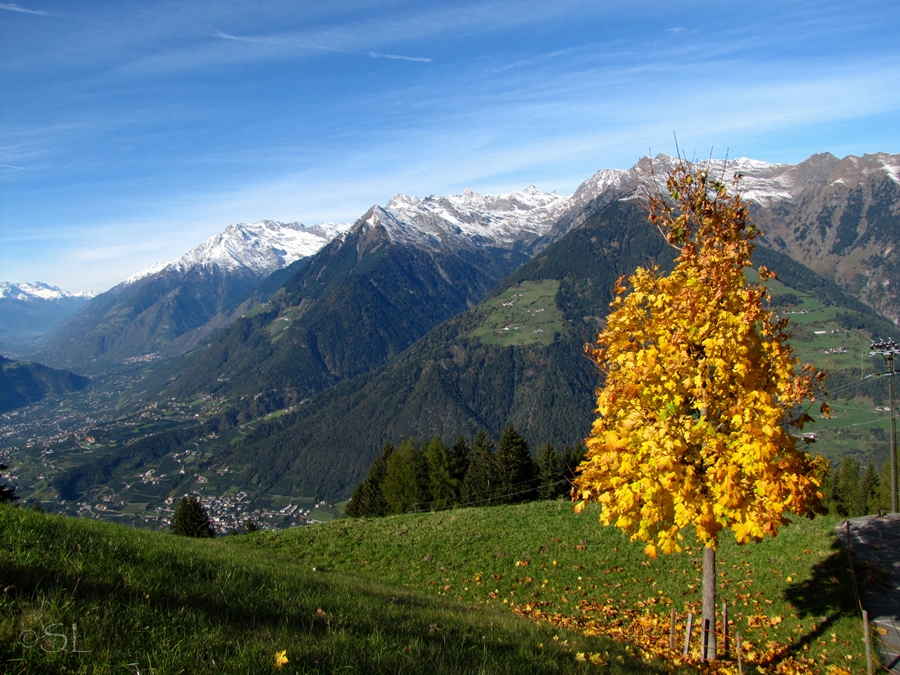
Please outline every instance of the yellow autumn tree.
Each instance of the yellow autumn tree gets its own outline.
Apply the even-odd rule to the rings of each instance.
[[[775,535],[791,513],[808,515],[819,509],[828,463],[821,456],[811,457],[798,444],[797,430],[812,419],[802,406],[813,401],[825,375],[799,363],[792,354],[785,323],[763,307],[768,297],[763,283],[776,275],[760,266],[758,284],[747,283],[744,273],[758,234],[739,195],[711,177],[709,171],[682,160],[667,178],[668,198],[658,191],[648,193],[650,220],[680,252],[672,273],[663,276],[657,267],[637,269],[626,284],[618,281],[606,326],[586,350],[606,378],[598,392],[596,416],[572,494],[579,512],[589,500],[601,504],[600,522],[618,526],[634,540],[647,541],[646,554],[679,552],[688,527],[704,547],[702,629],[709,629],[703,656],[715,659],[715,551],[721,530],[731,529],[740,544]]]

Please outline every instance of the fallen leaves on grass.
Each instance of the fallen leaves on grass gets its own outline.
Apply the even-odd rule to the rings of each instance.
[[[692,665],[709,674],[726,675],[737,673],[735,654],[721,654],[718,662],[703,662],[698,652],[684,656],[680,647],[673,652],[669,647],[669,617],[661,614],[587,600],[583,600],[577,604],[581,616],[569,616],[546,609],[549,603],[540,601],[517,605],[510,603],[512,609],[518,614],[562,628],[582,633],[587,636],[603,635],[628,645],[626,649],[642,660],[647,661],[658,658],[677,665]],[[745,649],[743,656],[745,671],[751,664],[756,672],[780,675],[817,675],[822,672],[822,664],[817,664],[813,659],[790,655],[790,646],[768,641],[764,655]],[[757,615],[750,618],[761,627],[777,625],[783,618]],[[606,665],[606,660],[599,655],[579,652],[575,656],[577,661],[590,661],[598,665]],[[828,675],[843,675],[850,672],[833,666]],[[679,625],[679,632],[683,636],[684,627]],[[746,647],[753,647],[749,642],[745,642]]]

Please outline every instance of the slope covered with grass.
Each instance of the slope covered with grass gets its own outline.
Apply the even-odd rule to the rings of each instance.
[[[275,536],[256,535],[208,540],[194,540],[98,522],[46,515],[10,506],[0,506],[0,671],[7,673],[275,673],[275,655],[283,650],[288,661],[277,673],[587,673],[596,668],[590,661],[578,662],[577,653],[606,654],[613,673],[668,673],[662,661],[644,662],[635,651],[604,637],[590,637],[518,616],[501,603],[488,607],[474,598],[461,602],[449,594],[403,576],[422,558],[419,547],[394,532],[418,530],[429,521],[415,516],[384,521],[389,530],[359,522],[340,521],[336,527],[311,527]],[[365,529],[379,535],[369,541],[377,565],[366,566],[331,554],[347,536],[347,527],[359,538]],[[455,539],[504,515],[515,522],[513,531],[526,529],[528,513],[495,508],[483,516],[477,511],[460,512]],[[491,556],[498,529],[491,525],[474,546],[445,561],[458,570],[478,549]]]
[[[275,654],[285,650],[288,661],[278,673],[583,673],[587,672],[632,673],[692,672],[688,665],[679,665],[686,612],[700,610],[701,551],[695,547],[651,561],[616,529],[599,526],[595,508],[575,517],[570,504],[560,501],[365,519],[347,519],[291,530],[201,541],[0,505],[0,673],[275,673]],[[726,537],[719,551],[718,600],[728,602],[731,634],[739,630],[744,639],[744,664],[768,672],[793,673],[865,672],[864,643],[847,556],[836,544],[833,519],[800,520],[784,528],[777,538],[740,548]],[[675,609],[678,619],[678,650],[668,651],[669,611]],[[733,666],[733,640],[722,664]]]
[[[576,517],[569,503],[560,501],[416,514],[375,519],[341,520],[320,526],[235,539],[237,546],[264,551],[273,559],[281,558],[329,570],[330,574],[354,573],[468,605],[477,613],[498,607],[538,619],[538,623],[577,628],[590,634],[606,634],[629,641],[633,648],[657,649],[675,664],[678,655],[668,651],[670,610],[675,608],[678,619],[678,652],[682,646],[686,613],[700,611],[702,550],[687,539],[684,552],[651,560],[643,553],[643,544],[630,542],[616,528],[604,528],[597,522],[598,510],[591,507]],[[738,547],[730,536],[723,536],[718,556],[718,601],[728,603],[732,644],[724,659],[735,659],[733,635],[739,631],[744,639],[744,664],[760,665],[764,672],[827,673],[832,666],[865,673],[865,645],[847,555],[838,545],[834,530],[836,519],[820,517],[815,520],[801,519],[784,528],[775,539]],[[592,649],[578,639],[568,638],[574,654]]]

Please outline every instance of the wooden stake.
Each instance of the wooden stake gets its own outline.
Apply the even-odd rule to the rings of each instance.
[[[722,652],[725,656],[728,652],[728,622],[727,603],[723,602],[722,607],[723,633],[722,648]]]
[[[736,631],[736,645],[737,655],[738,671],[739,675],[743,675],[742,662],[741,640],[740,633]]]
[[[686,656],[689,654],[690,642],[693,620],[693,613],[689,613],[688,616],[686,627],[685,641],[684,646],[683,655]]]
[[[675,641],[676,619],[676,612],[674,608],[670,610],[670,645],[669,643],[670,650],[674,651],[675,647]]]
[[[872,675],[873,671],[873,666],[870,645],[869,624],[868,613],[865,609],[862,613],[863,617],[863,623],[864,633],[868,675]]]

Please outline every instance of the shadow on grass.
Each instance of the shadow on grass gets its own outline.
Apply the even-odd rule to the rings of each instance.
[[[804,648],[819,638],[840,618],[859,615],[858,597],[850,567],[851,561],[846,550],[836,537],[830,546],[832,553],[814,566],[809,577],[791,584],[784,592],[784,598],[794,607],[799,618],[813,617],[814,621],[814,628],[796,639],[780,651],[770,657],[769,662],[776,664],[789,657],[802,655]],[[859,579],[861,565],[858,561],[853,560],[856,575]]]

